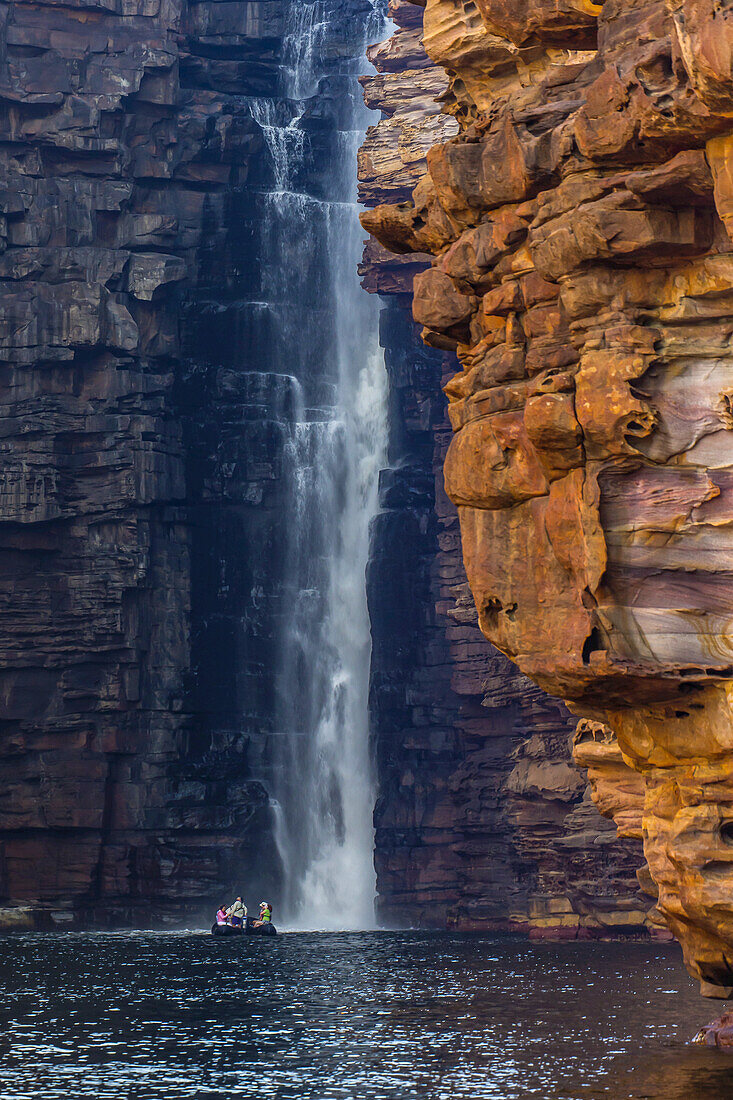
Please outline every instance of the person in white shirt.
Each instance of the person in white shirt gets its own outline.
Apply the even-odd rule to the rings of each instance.
[[[231,925],[241,927],[247,915],[247,909],[239,895],[233,904],[227,910],[227,916],[228,920]]]

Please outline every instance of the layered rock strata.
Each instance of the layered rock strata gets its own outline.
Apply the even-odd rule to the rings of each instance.
[[[454,353],[425,348],[409,316],[413,277],[430,265],[430,255],[390,254],[372,238],[367,245],[362,271],[366,287],[392,300],[382,315],[382,336],[392,395],[390,469],[384,472],[369,583],[373,640],[372,717],[377,753],[379,792],[375,820],[380,915],[388,923],[524,930],[535,936],[583,936],[643,930],[649,901],[640,897],[635,874],[639,865],[639,832],[614,845],[614,826],[600,818],[570,757],[569,737],[574,721],[561,703],[548,697],[481,636],[461,559],[457,512],[442,490],[442,467],[451,434],[440,386],[456,371]],[[421,44],[423,11],[404,0],[391,0],[390,13],[397,25],[395,35],[369,53],[378,73],[363,80],[367,102],[384,116],[369,132],[360,157],[360,195],[367,204],[405,201],[426,173],[426,154],[433,143],[459,133],[456,119],[440,113],[437,101],[447,92],[447,76],[426,55]]]
[[[432,346],[456,349],[462,370],[447,385],[454,435],[445,464],[446,491],[459,508],[464,557],[483,632],[547,691],[570,700],[576,712],[606,729],[586,725],[578,735],[579,760],[594,756],[598,802],[625,822],[641,814],[645,850],[659,914],[681,941],[687,964],[710,996],[728,996],[733,986],[733,899],[730,578],[731,539],[730,342],[733,320],[733,250],[729,236],[733,18],[728,8],[707,0],[636,0],[632,3],[426,0],[425,49],[450,75],[445,108],[460,122],[460,135],[428,152],[428,171],[407,202],[384,205],[363,219],[379,241],[398,253],[431,253],[434,264],[415,280],[414,312]],[[626,768],[642,776],[643,788],[626,775]]]
[[[212,731],[211,704],[195,712],[190,671],[206,661],[198,635],[212,612],[200,531],[210,531],[212,495],[224,497],[214,469],[189,476],[203,396],[217,395],[225,420],[252,400],[251,388],[195,355],[206,336],[206,311],[200,308],[216,251],[227,239],[229,203],[264,159],[262,135],[247,106],[247,96],[275,94],[283,10],[278,2],[232,5],[142,2],[126,4],[4,4],[0,72],[0,174],[2,178],[0,343],[3,465],[0,486],[2,744],[0,751],[0,904],[28,906],[29,919],[154,920],[182,911],[224,888],[251,861],[245,837],[261,834],[269,819],[267,791],[253,777],[245,741]],[[252,438],[250,501],[267,486],[272,445]],[[228,699],[219,694],[213,707],[225,713]]]
[[[461,561],[457,514],[442,490],[442,465],[450,434],[439,384],[447,378],[442,357],[419,345],[413,325],[398,300],[382,312],[382,333],[392,392],[391,467],[381,475],[381,510],[375,521],[373,558],[367,575],[373,639],[371,707],[378,775],[375,847],[379,917],[386,925],[522,931],[534,936],[575,937],[644,932],[648,901],[640,896],[636,874],[641,859],[638,837],[617,843],[613,826],[599,817],[570,758],[569,743],[574,721],[560,702],[549,698],[482,638]]]
[[[322,417],[333,387],[303,330],[325,343],[334,337],[323,307],[322,198],[330,198],[329,170],[343,143],[342,95],[353,93],[352,69],[371,7],[356,0],[329,3],[323,81],[289,140],[299,153],[290,182],[308,209],[309,301],[283,301],[282,282],[271,276],[267,233],[282,233],[269,200],[284,188],[277,141],[300,110],[283,94],[284,40],[299,9],[288,0],[106,4],[18,4],[2,7],[0,170],[2,177],[0,344],[4,463],[0,489],[2,739],[0,743],[0,902],[9,920],[138,923],[184,918],[244,886],[268,897],[282,885],[270,798],[278,777],[278,654],[292,605],[284,565],[293,492],[288,450],[298,416]],[[286,354],[296,326],[302,362]]]

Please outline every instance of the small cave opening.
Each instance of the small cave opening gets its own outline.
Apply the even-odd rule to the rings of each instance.
[[[722,823],[720,827],[720,836],[724,843],[733,846],[733,819],[731,819]]]
[[[593,627],[583,646],[582,653],[582,660],[584,665],[590,664],[590,659],[593,652],[603,651],[602,636],[598,627]]]
[[[497,626],[499,614],[504,610],[503,603],[496,597],[491,597],[483,604],[483,618],[493,626]]]

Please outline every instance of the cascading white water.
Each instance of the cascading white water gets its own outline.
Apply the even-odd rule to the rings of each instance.
[[[373,115],[365,109],[355,77],[365,67],[364,47],[384,30],[383,0],[373,0],[369,17],[349,15],[362,37],[334,66],[334,38],[343,33],[333,25],[349,6],[349,0],[293,0],[287,19],[284,92],[294,111],[289,121],[278,117],[272,107],[253,100],[253,114],[261,124],[274,163],[275,189],[266,200],[268,223],[262,234],[268,256],[268,300],[274,302],[279,359],[295,364],[292,373],[301,380],[300,401],[284,461],[290,496],[284,582],[285,610],[279,677],[276,830],[285,878],[282,907],[286,920],[302,928],[366,928],[374,926],[373,813],[374,796],[369,744],[368,696],[371,643],[365,584],[370,522],[377,509],[378,474],[386,459],[386,374],[378,337],[378,303],[360,288],[357,271],[363,240],[356,200],[356,154]],[[298,172],[308,153],[309,133],[301,124],[324,77],[350,87],[335,140],[331,142],[325,184],[316,195],[297,191]]]

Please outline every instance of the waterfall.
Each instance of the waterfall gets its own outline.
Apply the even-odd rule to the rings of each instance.
[[[297,404],[283,458],[289,501],[283,552],[283,625],[277,674],[277,716],[273,763],[276,834],[285,877],[279,916],[302,928],[366,928],[374,926],[373,813],[374,793],[369,743],[368,696],[371,643],[365,588],[370,522],[377,509],[378,472],[386,460],[386,374],[378,337],[378,302],[360,288],[357,272],[364,234],[358,222],[356,157],[372,114],[365,108],[356,77],[365,70],[364,47],[384,34],[383,0],[292,0],[285,20],[283,99],[279,102],[252,100],[252,115],[260,124],[271,156],[274,188],[266,197],[259,242],[267,263],[262,296],[273,311],[271,358],[298,380]],[[338,128],[325,126],[318,105],[325,95],[337,106]]]

